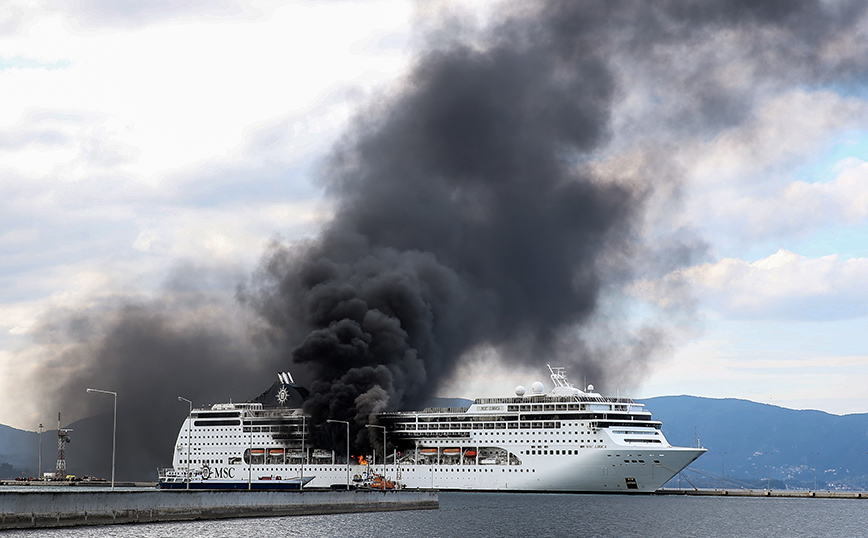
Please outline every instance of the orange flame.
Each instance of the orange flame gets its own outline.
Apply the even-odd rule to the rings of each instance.
[[[368,465],[368,461],[365,459],[364,455],[361,455],[357,456],[352,457],[361,465]]]

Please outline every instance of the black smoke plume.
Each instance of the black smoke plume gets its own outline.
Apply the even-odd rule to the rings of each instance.
[[[278,333],[294,363],[305,365],[311,374],[313,396],[307,408],[316,421],[334,417],[363,424],[373,413],[415,403],[431,393],[460,357],[478,345],[501,348],[506,356],[518,348],[539,360],[576,361],[556,343],[593,313],[602,286],[601,259],[609,249],[629,248],[642,190],[599,181],[580,161],[603,141],[614,84],[606,65],[592,54],[570,59],[535,48],[501,46],[484,52],[459,45],[427,56],[411,74],[410,88],[360,119],[356,129],[335,151],[326,174],[329,193],[336,198],[336,217],[317,240],[289,251],[276,246],[265,263],[266,291],[255,304]],[[299,345],[296,336],[307,332]]]

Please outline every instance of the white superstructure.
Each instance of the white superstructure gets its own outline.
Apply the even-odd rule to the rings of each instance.
[[[252,488],[304,477],[308,487],[337,487],[362,484],[365,477],[379,473],[407,488],[480,491],[621,492],[653,492],[706,451],[702,448],[671,447],[660,430],[661,422],[654,420],[644,406],[629,399],[604,397],[592,390],[583,391],[569,385],[562,368],[549,367],[554,388],[546,393],[541,383],[534,383],[530,392],[518,386],[513,397],[476,399],[470,407],[428,408],[423,411],[383,413],[376,416],[376,436],[386,428],[390,452],[384,466],[380,453],[373,465],[359,464],[360,458],[350,458],[348,465],[342,451],[337,454],[310,446],[310,423],[299,408],[285,407],[291,390],[300,390],[305,398],[306,390],[290,383],[284,375],[270,390],[278,403],[274,407],[262,403],[220,404],[194,411],[181,427],[174,451],[173,469],[160,474],[177,482],[189,476],[201,487],[245,483]],[[345,439],[345,424],[330,424],[336,439]]]

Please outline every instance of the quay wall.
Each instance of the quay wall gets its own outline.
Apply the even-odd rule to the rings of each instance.
[[[440,508],[437,493],[410,491],[388,492],[360,491],[222,491],[150,490],[146,491],[95,491],[67,492],[53,491],[0,492],[0,529],[40,528],[74,526],[248,517],[264,517],[426,509]]]
[[[750,497],[775,497],[798,498],[821,498],[844,499],[868,499],[868,493],[864,492],[830,491],[763,490],[735,489],[728,490],[724,489],[698,489],[694,490],[680,489],[660,489],[654,492],[658,495],[715,496]]]

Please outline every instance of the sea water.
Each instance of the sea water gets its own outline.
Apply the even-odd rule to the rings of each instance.
[[[382,538],[413,537],[471,538],[518,537],[526,538],[569,537],[616,538],[691,537],[717,538],[852,537],[868,536],[868,500],[846,499],[659,496],[537,494],[450,493],[440,493],[440,510],[434,510],[199,521],[33,530],[4,531],[4,537],[132,538],[137,537],[171,538],[206,537],[210,538],[283,537],[317,538],[348,537]]]

